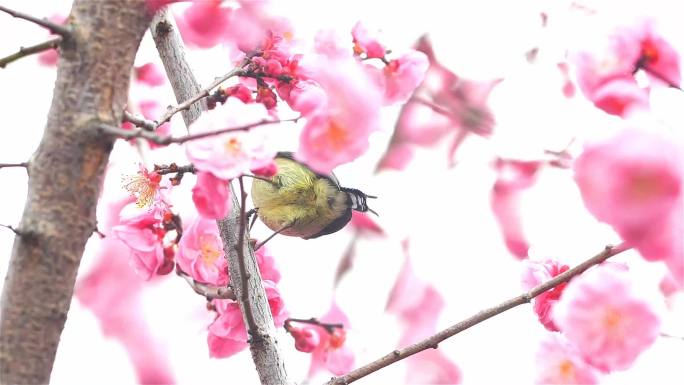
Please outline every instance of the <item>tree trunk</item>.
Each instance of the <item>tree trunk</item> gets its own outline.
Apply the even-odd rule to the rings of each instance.
[[[28,197],[14,246],[2,295],[0,329],[0,383],[45,383],[49,381],[55,354],[70,304],[77,271],[86,242],[96,227],[96,207],[108,158],[115,139],[98,133],[97,126],[103,123],[119,126],[127,98],[130,73],[139,43],[151,19],[142,0],[75,0],[69,19],[73,32],[62,42],[52,103],[42,141],[30,161]]]

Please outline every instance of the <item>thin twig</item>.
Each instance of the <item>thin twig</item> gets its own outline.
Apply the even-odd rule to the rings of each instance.
[[[124,110],[123,121],[131,123],[134,125],[147,131],[154,131],[157,127],[156,122],[144,118],[144,117],[133,114],[131,112]]]
[[[237,245],[238,261],[241,279],[242,288],[241,293],[242,301],[244,305],[245,316],[247,321],[247,331],[250,336],[253,337],[252,332],[258,330],[254,318],[250,302],[249,301],[249,282],[250,276],[247,272],[245,266],[244,242],[246,227],[246,213],[245,208],[247,195],[244,188],[243,177],[238,178],[241,196],[239,233]]]
[[[156,127],[160,126],[171,119],[175,114],[181,111],[186,110],[194,103],[210,95],[211,90],[215,88],[231,77],[240,75],[243,71],[242,67],[237,67],[224,75],[217,78],[208,86],[200,91],[199,93],[187,100],[174,107],[169,107],[166,112],[156,123]]]
[[[23,168],[27,168],[28,166],[28,162],[22,162],[20,163],[0,163],[0,168],[16,168],[20,167]]]
[[[24,234],[22,232],[11,225],[0,224],[0,227],[3,227],[8,229],[12,231],[15,235],[20,236]]]
[[[263,119],[257,122],[241,126],[225,128],[223,129],[187,135],[179,137],[165,136],[159,136],[152,132],[138,128],[130,130],[123,129],[118,127],[105,124],[97,126],[102,132],[127,140],[137,138],[141,138],[146,139],[154,143],[162,145],[168,145],[174,143],[181,144],[190,141],[223,134],[231,132],[247,131],[255,127],[286,122],[297,122],[301,117],[296,118],[277,120],[271,120]]]
[[[176,270],[177,275],[183,278],[197,294],[204,296],[207,300],[220,299],[227,299],[236,300],[235,294],[231,288],[227,286],[215,286],[196,281],[191,277],[180,269],[177,264]]]
[[[3,58],[0,58],[0,68],[5,68],[9,64],[24,57],[51,49],[55,49],[59,46],[63,39],[60,35],[51,39],[41,43],[34,45],[26,47],[22,47],[15,53]]]
[[[629,249],[624,243],[613,247],[607,246],[602,252],[571,269],[533,288],[529,291],[493,307],[482,310],[476,314],[437,333],[419,342],[394,351],[364,366],[354,370],[343,376],[333,378],[325,385],[337,385],[348,384],[366,376],[389,365],[420,352],[431,348],[436,349],[441,342],[461,332],[486,320],[522,304],[528,303],[537,296],[566,282],[590,268],[601,263],[611,257]]]
[[[7,8],[3,6],[0,6],[0,10],[14,17],[26,20],[46,28],[55,34],[60,35],[66,38],[70,36],[71,32],[69,28],[57,23],[50,21],[45,18],[41,19]]]

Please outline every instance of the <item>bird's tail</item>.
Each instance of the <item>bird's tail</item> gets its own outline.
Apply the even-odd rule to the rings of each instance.
[[[350,207],[354,210],[362,212],[370,212],[376,215],[378,215],[377,213],[368,207],[367,202],[368,198],[374,199],[378,197],[367,195],[361,191],[357,189],[351,188],[341,187],[341,191],[343,191],[347,193],[350,204]]]

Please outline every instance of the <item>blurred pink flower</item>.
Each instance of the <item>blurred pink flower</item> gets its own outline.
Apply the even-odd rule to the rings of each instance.
[[[228,186],[228,181],[216,177],[211,172],[197,172],[197,182],[192,191],[192,199],[200,215],[206,218],[213,219],[220,219],[225,218],[229,211],[231,206],[230,192]]]
[[[461,384],[463,376],[460,369],[447,357],[443,350],[437,349],[428,349],[406,359],[406,375],[405,384],[432,384],[436,385],[441,384],[446,385]]]
[[[321,327],[314,326],[318,333],[319,337],[319,344],[312,352],[309,373],[309,378],[321,370],[326,370],[335,375],[341,375],[347,373],[352,369],[354,361],[354,353],[345,345],[346,339],[346,332],[349,328],[349,322],[347,317],[337,305],[334,301],[330,310],[323,316],[318,319],[325,323],[340,323],[344,325],[344,329],[334,328],[333,335]]]
[[[529,290],[547,281],[568,270],[569,266],[550,259],[542,262],[527,260],[523,260],[523,264],[522,285],[524,290]],[[560,297],[567,284],[567,283],[562,284],[541,294],[533,299],[533,309],[537,315],[539,320],[546,329],[550,331],[557,331],[559,330],[553,321],[552,314],[552,309]]]
[[[638,241],[654,223],[659,223],[660,219],[669,217],[681,198],[684,173],[684,161],[683,150],[674,143],[654,134],[633,130],[626,130],[609,140],[587,146],[582,154],[576,159],[574,167],[576,180],[586,207],[599,220],[609,224],[627,241]]]
[[[565,337],[558,333],[548,333],[546,337],[541,343],[536,357],[537,363],[537,374],[535,384],[576,384],[587,385],[599,383],[599,372],[589,364],[584,361],[576,347],[569,343]]]
[[[152,87],[156,87],[162,85],[167,81],[165,75],[159,67],[155,64],[150,62],[140,66],[134,68],[135,79],[140,83]]]
[[[155,339],[149,324],[145,320],[143,316],[142,292],[145,284],[128,265],[125,256],[129,252],[129,248],[114,237],[104,237],[96,248],[96,262],[91,269],[78,279],[74,291],[75,298],[96,317],[104,335],[121,343],[126,351],[135,370],[139,383],[144,384],[162,383],[167,384],[174,383],[173,370],[167,356],[164,341]],[[123,200],[113,201],[108,204],[105,218],[99,222],[100,230],[107,234],[119,223],[119,213],[124,206],[132,201],[128,197]]]
[[[227,262],[224,256],[223,245],[218,230],[217,222],[199,216],[184,232],[178,246],[177,263],[183,271],[197,281],[211,284],[217,286],[224,286],[228,283]]]
[[[579,87],[588,99],[608,113],[623,116],[635,105],[639,107],[648,106],[648,88],[638,88],[633,74],[642,69],[656,85],[679,86],[681,79],[679,57],[675,49],[656,31],[653,20],[641,19],[629,25],[616,26],[607,38],[606,46],[598,50],[581,50],[570,55],[576,67]],[[611,83],[618,81],[620,86]]]
[[[288,40],[292,38],[293,33],[293,28],[287,19],[274,15],[269,8],[271,7],[271,1],[262,1],[238,0],[240,7],[235,10],[232,15],[229,28],[227,30],[226,40],[233,43],[243,52],[249,52],[258,49],[263,50],[266,58],[269,58],[269,45],[263,42],[271,36],[279,36],[284,37]]]
[[[311,327],[304,327],[300,328],[296,327],[290,327],[287,331],[291,334],[295,341],[295,348],[299,351],[306,353],[312,353],[320,343],[320,337],[318,331]]]
[[[350,56],[335,58],[319,55],[313,71],[312,77],[321,87],[327,96],[326,103],[309,116],[300,137],[300,146],[296,156],[300,160],[319,172],[328,173],[338,165],[354,160],[367,151],[369,134],[379,128],[379,113],[381,106],[381,90],[374,85],[368,74],[358,62]]]
[[[386,49],[367,29],[359,20],[352,29],[352,34],[354,46],[354,53],[358,55],[365,53],[367,58],[384,58]]]
[[[565,289],[562,296],[553,309],[553,320],[570,342],[577,346],[585,360],[604,372],[628,369],[642,352],[651,346],[659,335],[661,322],[659,313],[656,308],[657,299],[650,300],[641,293],[636,292],[626,270],[612,265],[605,264],[595,268],[572,280]]]
[[[163,239],[165,232],[160,223],[159,213],[152,210],[141,213],[131,218],[123,219],[119,225],[113,227],[111,232],[113,236],[125,243],[130,249],[131,256],[130,263],[137,274],[145,280],[149,280],[157,271],[162,265],[164,261],[164,252]]]
[[[38,63],[44,66],[51,67],[56,65],[58,60],[59,56],[57,49],[49,49],[39,53],[37,56]],[[66,22],[67,16],[59,14],[54,14],[48,18],[49,21],[60,24],[64,24]],[[50,36],[55,36],[54,34],[50,34]]]
[[[413,50],[409,50],[397,59],[391,60],[383,69],[385,91],[384,100],[384,104],[402,103],[407,101],[414,91],[423,80],[425,76],[429,63],[425,54],[421,52]]]
[[[378,225],[378,223],[367,214],[356,211],[352,212],[351,224],[356,231],[362,234],[376,234],[380,235],[384,234],[384,230]]]
[[[505,245],[512,254],[520,259],[527,258],[529,243],[524,233],[520,213],[519,203],[521,194],[536,182],[538,172],[542,165],[542,161],[528,161],[504,159],[500,158],[496,160],[495,167],[498,173],[498,177],[492,188],[491,197],[491,206],[496,219],[503,234]]]
[[[255,251],[255,258],[257,262],[261,276],[264,281],[270,281],[276,284],[281,280],[281,274],[276,265],[275,259],[269,252],[266,244]]]
[[[186,144],[186,150],[188,157],[198,170],[209,172],[218,178],[225,180],[229,180],[255,169],[266,166],[272,163],[276,151],[265,147],[264,141],[265,132],[256,127],[246,132],[236,131],[191,141]],[[252,124],[267,120],[268,114],[263,105],[254,103],[246,104],[235,98],[228,98],[224,105],[203,113],[198,120],[191,125],[190,132],[196,134]]]
[[[209,48],[216,45],[225,39],[231,24],[232,9],[223,5],[223,0],[203,0],[201,1],[196,1],[188,8],[184,12],[181,16],[177,16],[176,19],[180,33],[185,43],[191,46],[195,46],[201,48]]]

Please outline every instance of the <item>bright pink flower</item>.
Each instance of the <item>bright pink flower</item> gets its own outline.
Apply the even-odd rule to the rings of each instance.
[[[504,159],[498,158],[495,165],[498,172],[498,178],[492,189],[491,198],[492,209],[503,234],[506,246],[513,255],[520,259],[527,258],[529,243],[524,233],[520,216],[519,203],[521,194],[535,183],[538,172],[542,166],[542,161],[525,161]]]
[[[307,353],[312,353],[320,343],[320,337],[318,331],[311,327],[305,327],[301,328],[295,327],[290,327],[288,331],[291,334],[295,341],[295,348],[299,351]]]
[[[523,260],[523,266],[522,285],[525,290],[529,290],[543,283],[568,270],[569,266],[554,260],[548,260],[541,262],[537,261]],[[551,290],[545,292],[533,299],[533,309],[537,315],[539,320],[546,329],[550,331],[557,331],[559,330],[553,321],[552,314],[552,308],[559,299],[567,283],[564,283]]]
[[[245,104],[250,103],[254,101],[252,91],[244,85],[238,84],[239,85],[232,86],[227,88],[223,91],[225,95],[235,97],[240,100]]]
[[[172,3],[178,2],[184,0],[146,0],[146,4],[147,8],[152,15],[162,8]]]
[[[189,228],[185,230],[179,244],[177,263],[183,271],[197,281],[211,284],[217,286],[224,286],[228,283],[227,262],[224,255],[223,246],[218,230],[216,222],[202,217],[198,217]]]
[[[147,63],[145,64],[134,68],[135,77],[137,81],[141,83],[149,86],[154,87],[162,85],[166,82],[166,78],[164,74],[156,64],[152,63]]]
[[[672,142],[654,134],[632,130],[626,130],[610,140],[588,146],[577,159],[574,166],[576,180],[586,207],[596,218],[613,226],[626,241],[636,241],[645,233],[646,229],[663,218],[668,217],[681,197],[684,168],[682,149]]]
[[[621,116],[636,103],[639,107],[647,106],[648,88],[637,88],[634,76],[635,72],[642,70],[652,79],[653,83],[678,86],[681,80],[679,57],[673,47],[656,32],[653,21],[647,20],[640,20],[630,25],[616,27],[608,37],[607,45],[598,50],[584,50],[575,53],[571,56],[577,68],[577,77],[580,88],[586,97],[606,112]],[[621,85],[610,85],[617,80]]]
[[[281,83],[277,89],[279,96],[288,103],[293,110],[299,112],[304,116],[310,116],[316,111],[324,107],[327,103],[327,96],[323,89],[314,82],[309,80],[286,83]]]
[[[125,243],[130,248],[131,256],[130,263],[138,275],[147,281],[154,275],[164,262],[164,251],[163,238],[165,234],[164,228],[160,226],[159,214],[154,211],[145,211],[131,218],[122,220],[120,225],[114,226],[111,231],[113,236]]]
[[[270,309],[273,316],[275,326],[279,327],[283,326],[285,320],[288,318],[289,314],[285,306],[285,304],[280,294],[279,290],[274,282],[268,280],[264,280],[263,283]]]
[[[447,385],[460,384],[463,378],[461,371],[446,355],[443,350],[437,349],[428,349],[406,359],[406,375],[405,384],[442,384]]]
[[[258,168],[266,166],[272,163],[276,151],[268,148],[264,143],[265,131],[257,127],[246,132],[240,131],[229,132],[221,135],[212,135],[206,138],[191,141],[186,144],[186,150],[188,157],[198,170],[209,172],[218,178],[225,180],[229,180]],[[245,104],[235,98],[229,98],[224,105],[203,113],[197,121],[191,125],[190,130],[192,134],[196,134],[252,124],[267,120],[267,112],[262,104]]]
[[[325,92],[327,96],[327,104],[309,116],[300,138],[300,146],[296,157],[319,172],[328,173],[335,167],[355,159],[364,153],[368,147],[369,134],[379,128],[379,113],[381,106],[381,94],[378,88],[372,86],[372,82],[367,73],[357,61],[352,58],[328,59],[321,57],[315,72],[312,76]]]
[[[233,10],[223,6],[223,0],[205,0],[201,1],[196,1],[188,8],[184,12],[182,16],[175,18],[182,37],[186,44],[202,48],[209,48],[216,45],[226,38],[228,31],[231,26],[231,17]]]
[[[576,347],[569,343],[565,337],[558,333],[549,333],[545,339],[541,342],[537,355],[537,374],[535,383],[540,384],[576,384],[587,385],[599,383],[599,372],[589,364],[584,361]]]
[[[626,270],[604,264],[589,271],[571,281],[553,310],[553,320],[570,342],[576,345],[586,361],[603,371],[622,370],[629,368],[637,357],[653,343],[659,335],[661,323],[659,313],[654,306],[654,302],[635,290]]]
[[[383,68],[384,82],[385,87],[384,104],[402,103],[407,101],[414,91],[423,80],[429,64],[428,60],[425,54],[421,52],[413,50],[409,50],[397,59],[392,60]]]
[[[359,20],[352,29],[352,34],[354,46],[354,53],[358,55],[365,53],[367,58],[384,58],[386,50],[384,46],[373,36],[369,32],[363,24]]]
[[[129,252],[129,248],[114,237],[104,237],[94,251],[97,255],[95,264],[85,275],[80,275],[74,291],[75,298],[96,317],[104,335],[122,344],[128,355],[135,370],[139,383],[162,383],[169,384],[174,383],[173,372],[163,340],[155,340],[151,325],[144,320],[142,298],[145,284],[129,266],[124,256]],[[108,235],[113,226],[119,224],[119,214],[123,206],[131,202],[130,198],[109,203],[105,218],[99,222],[100,230]]]
[[[353,211],[352,214],[351,225],[359,232],[363,234],[377,234],[381,235],[384,234],[384,230],[379,226],[375,220],[371,219],[369,215],[365,213],[362,213],[357,211]]]
[[[270,9],[270,2],[266,1],[251,1],[239,0],[240,7],[235,10],[231,17],[230,25],[227,31],[226,39],[236,45],[241,51],[246,52],[253,51],[258,48],[262,49],[267,59],[272,53],[271,46],[268,41],[272,36],[285,37],[290,38],[293,34],[293,28],[287,19],[280,17],[274,16]],[[284,48],[284,45],[279,45],[278,49]]]
[[[192,188],[192,199],[200,215],[206,218],[213,219],[220,219],[225,218],[229,211],[231,206],[230,192],[228,186],[228,181],[215,177],[212,173],[206,172],[197,172],[197,184]]]
[[[315,327],[318,331],[320,341],[317,347],[313,351],[311,357],[311,363],[309,371],[309,377],[311,377],[319,371],[324,369],[336,375],[341,375],[347,373],[352,369],[354,361],[354,353],[344,344],[346,331],[349,327],[349,322],[347,317],[333,301],[332,306],[328,313],[319,319],[325,323],[340,323],[344,325],[344,329],[335,328],[332,335],[322,327]]]

